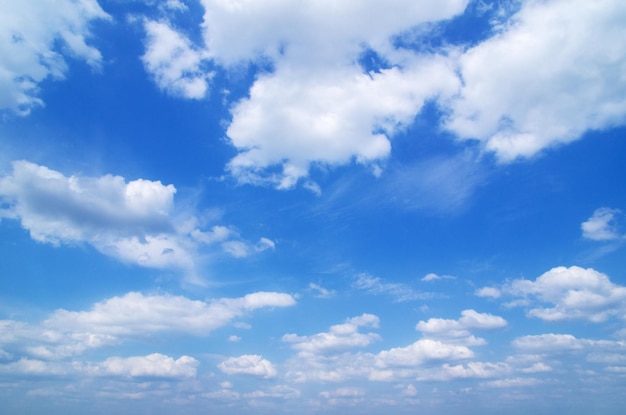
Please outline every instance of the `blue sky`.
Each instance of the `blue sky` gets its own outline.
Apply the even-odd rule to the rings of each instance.
[[[24,0],[0,5],[0,414],[216,413],[259,414],[518,413],[619,414],[626,403],[626,280],[624,259],[626,236],[626,4],[619,0],[439,0],[347,1],[229,0]]]

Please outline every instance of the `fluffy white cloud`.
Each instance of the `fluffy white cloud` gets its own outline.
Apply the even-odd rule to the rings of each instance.
[[[102,376],[106,377],[183,379],[195,377],[199,361],[186,355],[176,359],[157,353],[145,356],[123,357],[112,357],[98,363],[73,360],[87,350],[117,345],[131,339],[135,341],[160,333],[179,333],[197,336],[206,336],[213,330],[231,323],[236,318],[243,317],[250,312],[261,308],[290,306],[296,303],[291,295],[269,292],[258,292],[237,298],[222,298],[208,302],[196,301],[178,296],[146,296],[136,293],[130,293],[122,297],[115,297],[97,304],[89,311],[79,312],[58,310],[40,324],[31,324],[15,321],[0,321],[0,345],[1,357],[0,372],[10,375],[41,376],[59,376],[72,375],[84,377]],[[264,360],[258,362],[257,372],[264,367],[263,376],[272,377],[275,373],[271,364]],[[239,371],[251,370],[240,365]],[[230,365],[230,370],[237,370]]]
[[[97,49],[87,44],[87,40],[90,36],[89,27],[93,20],[110,18],[101,8],[96,0],[23,0],[21,1],[4,1],[0,3],[0,78],[0,109],[10,109],[23,114],[28,114],[33,107],[44,104],[38,96],[38,84],[50,77],[57,79],[63,78],[68,69],[64,54],[85,61],[94,68],[100,65],[101,55]]]
[[[594,322],[602,322],[611,317],[617,317],[624,318],[626,311],[626,287],[614,284],[610,280],[608,276],[590,268],[586,269],[575,266],[570,267],[556,267],[543,274],[534,281],[523,279],[514,280],[498,289],[501,293],[515,296],[522,297],[509,305],[514,306],[528,306],[528,316],[536,317],[543,320],[554,321],[582,319]],[[547,303],[553,307],[540,306]]]
[[[347,319],[346,323],[331,326],[329,331],[309,336],[299,336],[295,334],[287,334],[283,336],[282,340],[292,344],[292,348],[307,353],[319,353],[357,347],[364,347],[381,338],[377,333],[361,333],[358,331],[359,327],[370,327],[377,328],[379,323],[378,317],[370,314],[364,314],[357,317]]]
[[[578,139],[586,130],[607,128],[623,124],[626,119],[626,83],[622,73],[626,62],[626,28],[622,23],[626,17],[626,4],[620,0],[606,0],[591,2],[584,0],[560,0],[548,1],[528,0],[521,3],[520,10],[507,21],[495,36],[464,52],[459,60],[459,71],[464,83],[460,94],[447,103],[452,111],[445,127],[462,137],[481,140],[488,150],[494,151],[501,161],[509,161],[519,157],[531,156],[544,148]]]
[[[255,183],[267,181],[282,189],[292,188],[299,179],[307,176],[311,164],[334,165],[345,164],[355,160],[359,163],[368,164],[384,159],[390,154],[391,146],[389,139],[398,129],[411,123],[425,101],[442,93],[454,91],[458,84],[446,58],[429,58],[413,62],[411,67],[384,69],[377,73],[364,74],[359,66],[353,65],[327,72],[312,71],[310,67],[281,69],[276,72],[259,78],[250,90],[250,97],[238,103],[232,110],[233,120],[227,131],[230,141],[240,152],[228,165],[229,170],[241,181]],[[264,173],[266,168],[279,165],[283,170],[272,175]]]
[[[598,241],[614,240],[626,236],[626,235],[622,235],[618,225],[618,216],[622,216],[622,212],[618,209],[604,208],[598,208],[589,219],[581,224],[582,233],[585,238]]]
[[[505,363],[475,362],[468,362],[467,364],[451,365],[446,363],[439,368],[423,370],[416,378],[421,381],[427,381],[431,380],[442,381],[447,381],[455,379],[480,378],[486,378],[500,376],[509,373],[510,367]]]
[[[203,69],[204,52],[193,47],[191,41],[170,27],[168,23],[146,20],[144,26],[147,35],[146,46],[146,51],[142,58],[147,71],[152,75],[155,81],[160,88],[174,95],[195,99],[203,98],[208,92],[208,80],[212,77],[211,73]]]
[[[480,339],[477,339],[472,336],[470,330],[476,329],[481,330],[491,330],[505,327],[507,324],[506,320],[501,317],[486,313],[479,313],[472,309],[462,311],[462,315],[458,320],[454,320],[437,318],[432,318],[426,321],[421,321],[416,325],[416,329],[422,332],[425,336],[429,337],[449,339],[461,339],[463,338],[471,344],[480,344],[485,342]]]
[[[222,298],[207,302],[195,300],[180,296],[166,295],[144,295],[140,293],[132,292],[120,297],[114,297],[94,305],[90,311],[78,311],[57,310],[44,322],[45,326],[57,329],[71,331],[86,331],[121,336],[139,336],[159,332],[180,332],[203,336],[215,329],[230,323],[233,319],[242,316],[247,312],[266,307],[286,307],[295,305],[295,299],[289,294],[270,292],[259,292],[236,298]]]
[[[255,246],[239,239],[235,232],[224,226],[213,226],[209,231],[197,228],[198,219],[192,215],[177,215],[174,204],[175,186],[164,185],[159,181],[140,179],[129,181],[120,176],[106,175],[100,177],[66,176],[59,172],[27,161],[15,161],[11,175],[0,177],[0,198],[7,207],[0,211],[0,217],[18,219],[34,240],[56,245],[86,242],[105,254],[126,262],[148,267],[162,268],[175,267],[194,273],[199,246],[221,243],[224,250],[233,256],[240,257],[274,248],[274,242],[262,237]],[[235,255],[231,248],[231,244],[238,244],[244,248],[243,255]]]
[[[405,347],[393,348],[389,350],[380,352],[377,356],[377,366],[381,367],[396,366],[405,366],[410,367],[419,366],[427,362],[440,361],[449,361],[473,358],[474,354],[470,349],[464,346],[446,344],[436,340],[428,339],[421,339],[410,345]]]
[[[197,370],[199,363],[196,359],[188,356],[183,356],[176,360],[171,357],[157,353],[145,356],[139,356],[123,358],[119,357],[112,357],[107,359],[103,362],[90,369],[99,375],[129,377],[170,378],[192,378],[196,376]]]
[[[272,378],[276,376],[277,372],[271,362],[263,358],[259,355],[243,355],[239,357],[233,357],[221,362],[218,366],[222,372],[230,375],[241,374],[245,374],[259,376],[265,378]]]
[[[583,0],[523,1],[516,12],[498,20],[493,36],[467,49],[447,46],[430,55],[394,45],[393,38],[420,39],[419,25],[441,22],[463,12],[468,0],[368,2],[345,1],[340,5],[306,0],[296,5],[282,0],[228,2],[221,0],[204,0],[203,46],[199,49],[164,23],[150,22],[147,28],[154,40],[163,35],[167,48],[150,40],[148,49],[176,59],[159,59],[167,65],[153,73],[162,72],[160,85],[187,81],[200,96],[207,87],[200,61],[205,60],[228,69],[247,62],[261,62],[272,69],[258,75],[247,97],[234,105],[227,135],[239,152],[226,168],[241,182],[270,184],[286,190],[308,175],[311,166],[345,164],[354,161],[369,165],[380,175],[378,163],[390,155],[390,136],[411,123],[425,101],[435,98],[447,114],[442,124],[463,139],[478,139],[503,162],[532,155],[549,146],[578,139],[585,131],[623,124],[626,116],[626,85],[621,74],[626,60],[626,33],[622,23],[626,8],[621,0],[606,0],[590,3]],[[357,63],[369,52],[375,65]],[[305,184],[319,192],[317,185],[309,181]]]

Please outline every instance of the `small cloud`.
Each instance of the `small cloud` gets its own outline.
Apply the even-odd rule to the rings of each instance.
[[[623,217],[622,213],[619,209],[603,208],[598,208],[589,219],[581,224],[581,229],[583,233],[583,237],[589,239],[597,241],[606,241],[619,239],[624,237],[621,230],[618,222]]]
[[[456,279],[456,277],[448,275],[443,275],[441,276],[437,274],[433,273],[429,273],[421,279],[421,280],[425,282],[441,280],[452,280]]]
[[[263,359],[261,355],[243,355],[239,357],[233,357],[221,362],[218,366],[222,372],[230,375],[243,374],[258,376],[265,378],[272,378],[276,376],[277,372],[271,362],[265,359]]]
[[[407,285],[399,283],[389,283],[385,282],[380,278],[365,274],[359,274],[356,279],[353,285],[355,288],[363,290],[371,294],[378,295],[387,295],[393,297],[395,302],[403,302],[428,299],[432,297],[432,294],[428,293],[418,292]]]
[[[329,290],[319,285],[314,283],[310,283],[308,287],[310,291],[313,291],[317,293],[313,295],[317,298],[320,298],[327,299],[335,296],[336,293],[337,292],[333,290]]]
[[[233,342],[237,342],[241,341],[241,337],[234,335],[232,335],[228,337],[228,341]]]
[[[501,296],[501,292],[497,288],[491,287],[484,287],[475,291],[475,295],[479,297],[494,298],[498,298]]]

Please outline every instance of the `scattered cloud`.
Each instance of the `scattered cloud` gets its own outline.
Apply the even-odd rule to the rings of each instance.
[[[483,294],[500,292],[504,294],[520,298],[509,305],[528,307],[527,315],[549,321],[576,320],[587,320],[593,322],[602,322],[612,317],[623,318],[626,308],[626,287],[614,284],[610,280],[608,276],[590,268],[586,269],[574,266],[568,268],[562,266],[554,268],[543,274],[534,281],[523,279],[514,280],[498,288],[488,287],[477,291]],[[552,307],[542,306],[550,303]]]
[[[84,61],[93,68],[98,68],[102,60],[101,52],[87,43],[90,36],[90,26],[93,21],[110,19],[95,0],[26,0],[17,2],[1,2],[0,7],[0,78],[0,109],[9,109],[25,116],[34,108],[45,104],[39,96],[39,84],[47,79],[62,79],[69,69],[64,54]]]
[[[329,290],[315,283],[310,283],[308,289],[309,287],[309,290],[314,292],[317,294],[314,294],[316,298],[321,298],[326,299],[334,297],[336,295],[336,291],[332,290]]]
[[[388,283],[378,277],[374,277],[367,274],[359,274],[353,284],[353,287],[367,292],[374,295],[386,295],[392,297],[395,302],[403,302],[427,299],[432,297],[432,294],[420,292],[416,291],[406,284],[396,283]]]
[[[476,338],[471,334],[470,330],[492,330],[502,328],[507,326],[507,321],[501,317],[486,313],[479,313],[472,309],[462,311],[461,316],[458,320],[454,320],[437,318],[432,318],[426,321],[419,321],[415,328],[427,337],[443,339],[450,341],[457,339],[474,345],[485,344],[484,340]]]
[[[589,219],[581,224],[581,228],[583,233],[583,237],[589,239],[597,241],[607,241],[614,240],[626,237],[626,233],[619,226],[618,220],[623,218],[623,214],[619,209],[603,208],[598,208]]]
[[[272,363],[258,355],[245,355],[238,357],[232,357],[220,363],[218,366],[222,372],[231,375],[244,374],[258,376],[265,378],[272,378],[276,376],[277,372]]]
[[[90,311],[69,311],[61,309],[54,312],[40,324],[30,324],[9,320],[0,321],[0,345],[10,359],[12,354],[22,355],[45,360],[61,360],[82,354],[87,350],[118,344],[129,339],[139,340],[158,333],[180,333],[195,336],[207,336],[214,330],[232,323],[235,318],[243,317],[252,311],[263,308],[293,306],[296,302],[291,295],[272,292],[259,292],[236,298],[221,298],[206,302],[173,295],[144,295],[140,293],[132,292],[120,297],[114,297],[95,304]],[[185,366],[190,361],[184,360]],[[153,357],[159,361],[159,356]]]
[[[59,172],[27,161],[14,161],[13,172],[0,178],[0,197],[6,207],[0,210],[0,218],[18,219],[34,240],[55,245],[88,243],[104,254],[128,263],[155,268],[179,268],[193,275],[199,257],[198,251],[201,246],[220,243],[224,251],[235,257],[243,257],[274,248],[274,242],[263,236],[255,246],[237,238],[237,234],[224,226],[214,226],[208,230],[198,228],[199,219],[192,215],[181,215],[175,210],[174,197],[176,189],[173,185],[144,179],[126,181],[123,177],[110,175],[95,177],[73,175],[66,176]]]
[[[357,347],[364,347],[375,341],[380,340],[380,336],[375,333],[361,333],[357,330],[361,327],[368,327],[377,328],[379,323],[378,317],[371,314],[364,314],[360,316],[347,319],[345,323],[331,326],[329,331],[309,336],[299,336],[295,334],[287,334],[283,336],[282,340],[291,344],[293,349],[306,353],[322,353],[328,351],[332,351]]]

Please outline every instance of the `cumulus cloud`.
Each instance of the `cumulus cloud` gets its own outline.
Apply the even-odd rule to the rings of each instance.
[[[460,339],[468,342],[471,344],[484,344],[484,340],[473,337],[470,330],[491,330],[505,327],[507,324],[506,320],[501,317],[486,313],[479,313],[472,309],[462,311],[461,316],[458,320],[454,320],[437,318],[432,318],[426,321],[421,321],[416,325],[416,329],[420,331],[427,337],[450,339]]]
[[[175,209],[174,198],[177,189],[171,184],[165,185],[160,182],[142,179],[127,181],[122,177],[110,175],[92,177],[75,175],[66,176],[59,172],[27,161],[15,161],[11,175],[0,177],[0,198],[6,207],[0,210],[0,217],[18,219],[34,240],[55,245],[63,244],[88,243],[104,254],[125,262],[153,268],[178,268],[193,273],[197,260],[197,253],[200,246],[221,243],[226,252],[239,257],[273,248],[275,243],[266,238],[261,238],[255,246],[236,238],[237,234],[222,226],[214,226],[208,230],[197,228],[198,218],[188,214],[181,220]],[[229,248],[229,243],[244,246],[245,255],[235,255]]]
[[[421,365],[427,362],[457,360],[468,359],[474,356],[473,352],[467,347],[442,343],[441,341],[429,339],[421,339],[410,345],[405,347],[393,348],[389,350],[380,352],[377,356],[377,365],[382,367],[395,366],[403,366],[412,367]]]
[[[145,295],[135,292],[130,292],[121,297],[114,297],[95,304],[90,311],[78,311],[57,310],[44,322],[46,326],[67,330],[83,330],[96,333],[110,334],[116,336],[134,336],[160,332],[180,332],[203,336],[208,334],[212,331],[229,323],[235,318],[242,316],[247,312],[266,307],[286,307],[295,305],[295,299],[289,294],[270,292],[259,292],[236,298],[222,298],[207,302],[190,299],[182,296],[164,295]]]
[[[263,358],[259,355],[244,355],[239,357],[233,357],[221,362],[218,366],[222,372],[230,375],[243,374],[258,376],[265,378],[272,378],[276,376],[277,372],[271,362]]]
[[[583,237],[589,239],[597,241],[603,241],[614,240],[622,238],[625,236],[619,226],[618,220],[622,218],[622,213],[619,209],[603,208],[598,208],[590,218],[581,224],[581,229],[583,233]]]
[[[53,362],[28,358],[21,358],[17,361],[6,364],[0,365],[0,373],[34,376],[65,376],[69,375],[80,376],[96,376],[130,378],[142,378],[179,379],[192,378],[196,376],[199,363],[196,359],[188,356],[183,356],[177,359],[157,353],[145,356],[121,357],[111,357],[102,362],[57,361]]]
[[[228,163],[228,168],[240,181],[255,183],[269,182],[280,189],[289,189],[308,174],[312,163],[334,166],[354,161],[364,164],[371,164],[387,158],[391,149],[389,138],[402,127],[410,125],[426,100],[455,89],[457,82],[446,60],[433,58],[414,63],[413,67],[403,70],[396,67],[365,75],[361,68],[354,65],[330,72],[311,72],[310,68],[287,69],[259,78],[250,90],[250,97],[238,103],[232,110],[233,120],[227,131],[228,137],[240,153]],[[279,165],[282,171],[274,174],[266,174],[265,169]]]
[[[516,11],[496,16],[490,37],[470,47],[459,45],[431,49],[428,53],[397,45],[419,41],[421,24],[437,25],[462,13],[470,2],[466,0],[448,0],[435,3],[398,0],[391,2],[366,2],[346,1],[332,9],[308,0],[296,5],[287,2],[265,1],[229,3],[217,0],[204,0],[203,45],[195,46],[164,22],[146,22],[149,39],[144,60],[162,88],[178,90],[182,96],[195,97],[204,95],[209,71],[202,68],[202,61],[227,69],[252,62],[269,68],[259,73],[246,97],[233,105],[227,136],[238,152],[226,167],[240,182],[272,185],[280,189],[290,189],[302,180],[309,187],[312,182],[304,180],[314,166],[332,166],[355,162],[368,165],[380,175],[379,163],[389,156],[393,134],[411,124],[426,100],[435,100],[444,112],[443,126],[461,139],[478,140],[504,162],[532,155],[548,147],[578,139],[586,132],[624,124],[626,113],[626,83],[621,75],[626,55],[626,37],[622,23],[626,8],[620,0],[596,2],[558,0],[549,2],[523,1]]]
[[[123,358],[119,357],[112,357],[107,359],[103,362],[90,369],[99,375],[128,377],[135,378],[147,377],[152,378],[192,378],[196,376],[197,370],[199,363],[196,359],[188,356],[183,356],[177,359],[157,353],[145,356],[139,356]]]
[[[500,29],[494,36],[464,52],[459,58],[458,65],[463,84],[459,94],[446,104],[452,110],[444,126],[462,138],[478,139],[503,162],[530,156],[545,148],[579,139],[586,130],[598,130],[623,124],[626,119],[626,86],[622,69],[626,63],[626,29],[622,23],[626,15],[626,4],[619,0],[608,0],[590,3],[584,0],[556,0],[551,2],[537,1],[523,1],[519,10]]]
[[[4,349],[8,361],[13,360],[15,356],[23,356],[30,361],[61,361],[81,354],[88,350],[119,344],[130,339],[138,340],[160,333],[179,333],[196,336],[207,336],[214,330],[232,323],[234,319],[244,317],[251,312],[263,308],[288,307],[294,305],[295,301],[291,295],[272,292],[258,292],[235,298],[220,298],[205,302],[174,295],[146,295],[132,292],[120,297],[114,297],[95,304],[89,311],[70,311],[61,309],[54,312],[45,320],[38,324],[28,324],[23,322],[8,320],[0,321],[0,348]],[[139,365],[145,360],[113,360],[108,363],[128,366]],[[161,356],[152,356],[153,361],[164,367],[172,363]],[[194,362],[184,359],[175,364],[187,367]],[[172,366],[173,370],[180,366]],[[23,362],[18,365],[28,365]]]
[[[307,353],[321,353],[327,351],[333,351],[358,347],[364,347],[381,338],[377,333],[361,333],[357,330],[361,327],[368,327],[377,328],[379,323],[378,317],[371,314],[364,314],[357,317],[347,319],[345,323],[331,326],[329,331],[309,336],[299,336],[295,334],[287,334],[283,336],[282,340],[292,344],[292,348]]]
[[[38,85],[47,78],[60,79],[65,76],[68,66],[64,55],[83,60],[93,67],[98,67],[102,59],[100,52],[86,42],[90,37],[90,24],[95,20],[109,19],[108,15],[101,8],[96,0],[24,0],[19,2],[7,1],[0,4],[0,88],[0,109],[8,109],[26,115],[35,107],[45,104],[38,96]]]
[[[146,69],[151,74],[159,88],[171,94],[193,99],[203,98],[208,93],[208,82],[213,74],[203,69],[203,64],[205,52],[194,47],[191,41],[178,32],[171,28],[167,22],[161,22],[145,20],[144,27],[147,34],[146,45],[146,53],[141,57]]]
[[[543,274],[534,281],[523,279],[514,280],[498,289],[502,293],[521,298],[510,305],[529,307],[527,315],[549,321],[576,320],[587,320],[593,322],[602,322],[612,317],[623,318],[626,311],[626,287],[618,285],[612,283],[607,275],[590,268],[586,269],[574,266],[568,268],[563,266],[554,268]],[[548,304],[553,306],[543,306]]]

